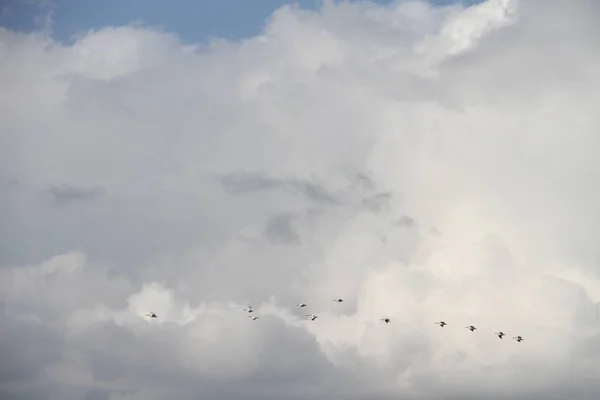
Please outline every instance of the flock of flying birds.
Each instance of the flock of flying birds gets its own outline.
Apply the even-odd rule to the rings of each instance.
[[[241,310],[248,313],[248,318],[252,320],[256,320],[260,318],[254,314],[254,310],[251,305]],[[304,316],[307,320],[315,321],[318,317],[317,315],[310,313]],[[499,338],[502,339],[506,334],[501,331],[493,333]],[[438,325],[442,328],[449,324],[443,321],[435,322],[435,324]],[[379,319],[388,325],[391,321],[391,318],[386,317]],[[155,312],[151,312],[145,315],[150,318],[156,318],[158,317]],[[475,326],[469,325],[464,328],[468,329],[472,332],[478,329]],[[522,342],[524,339],[520,336],[516,336],[512,338],[518,342]],[[341,303],[345,300],[338,298],[333,300],[333,302]],[[303,308],[308,305],[304,303],[300,303],[295,306]]]

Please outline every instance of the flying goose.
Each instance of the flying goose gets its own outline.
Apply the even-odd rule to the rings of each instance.
[[[518,342],[520,342],[524,340],[521,336],[517,336],[512,338],[514,339]]]
[[[387,324],[390,323],[390,319],[386,317],[384,318],[379,319]]]
[[[502,336],[506,336],[504,335],[506,334],[501,331],[494,334],[496,335],[501,339],[504,337]]]
[[[302,308],[308,306],[304,303],[300,303],[295,306]]]
[[[474,332],[477,328],[475,326],[471,325],[464,328],[471,330],[469,331]]]
[[[340,303],[344,301],[343,299],[339,298],[335,299],[334,298],[333,302],[337,302]]]
[[[447,326],[447,323],[443,321],[438,321],[440,322],[435,322],[435,324],[436,324],[443,328],[446,324]]]
[[[157,316],[154,312],[150,312],[144,315],[151,318],[157,318]]]
[[[249,313],[253,313],[254,311],[251,306],[247,306],[249,307],[243,309],[242,311],[245,311]]]
[[[313,321],[314,321],[319,317],[313,314],[308,314],[304,317]]]
[[[256,320],[260,317],[253,315],[248,315],[248,318],[254,320]]]

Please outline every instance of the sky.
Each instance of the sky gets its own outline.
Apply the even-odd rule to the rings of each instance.
[[[78,37],[92,30],[99,29],[109,26],[119,26],[133,23],[176,33],[182,41],[193,43],[214,37],[238,40],[258,34],[265,24],[268,17],[277,9],[287,4],[293,4],[306,9],[319,9],[323,0],[262,0],[258,1],[238,0],[199,1],[189,0],[165,1],[161,0],[5,0],[0,8],[0,25],[14,30],[27,31],[48,28],[54,39],[71,44]],[[458,2],[451,0],[431,0],[431,4],[450,4]],[[463,0],[462,4],[469,5],[479,2],[476,0]],[[380,4],[390,4],[393,0],[374,0]]]
[[[129,17],[106,27],[104,22],[82,22],[78,37],[69,42],[56,33],[59,18],[42,20],[32,32],[14,27],[0,29],[0,361],[0,399],[50,400],[157,400],[161,399],[270,400],[479,400],[594,400],[600,393],[600,259],[599,162],[600,5],[586,0],[488,0],[472,7],[421,2],[371,3],[329,3],[314,8],[282,7],[265,17],[257,32],[193,34],[132,23]],[[254,307],[255,321],[242,309]]]

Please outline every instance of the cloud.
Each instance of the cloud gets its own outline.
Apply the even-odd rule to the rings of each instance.
[[[379,193],[370,197],[363,199],[363,204],[369,209],[373,212],[376,213],[387,211],[389,208],[389,201],[392,196],[391,192],[382,192],[384,193]]]
[[[61,204],[68,204],[74,201],[89,199],[99,196],[104,191],[100,188],[80,188],[72,185],[66,184],[62,184],[60,185],[53,185],[49,188],[48,188],[47,192],[53,199],[56,203]]]
[[[293,215],[287,214],[277,214],[267,221],[265,225],[264,234],[269,241],[276,243],[292,244],[300,242],[300,237],[294,229],[292,225]]]
[[[387,3],[326,2],[318,12],[285,6],[270,16],[261,35],[238,42],[216,40],[195,46],[181,45],[176,35],[140,26],[121,26],[84,33],[73,45],[60,44],[47,35],[0,30],[0,318],[0,379],[1,396],[37,399],[190,399],[202,396],[218,399],[475,399],[592,398],[598,391],[600,319],[600,254],[597,248],[600,165],[597,157],[599,120],[596,111],[599,91],[598,6],[586,1],[490,0],[474,7],[436,6],[416,1]],[[252,322],[241,309],[252,304],[260,318]],[[315,322],[302,318],[305,311],[319,315]],[[450,324],[442,330],[433,323],[441,318]],[[508,334],[502,341],[492,334],[500,329]],[[160,316],[151,320],[142,316],[151,310]],[[479,328],[473,333],[463,328],[471,323]],[[306,301],[306,311],[294,306]]]
[[[415,220],[409,216],[408,215],[404,215],[396,220],[395,222],[394,220],[394,224],[398,226],[410,227],[414,225],[415,224]]]
[[[296,194],[299,194],[316,203],[323,204],[336,204],[337,202],[333,195],[329,193],[322,186],[305,180],[295,179],[281,179],[271,178],[258,174],[230,174],[222,178],[222,184],[229,193],[234,194],[240,194],[264,190],[283,189]]]

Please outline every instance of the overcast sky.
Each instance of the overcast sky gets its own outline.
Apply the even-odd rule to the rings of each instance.
[[[196,44],[180,34],[134,24],[100,28],[66,44],[47,31],[0,30],[0,398],[44,400],[481,400],[596,400],[600,394],[600,159],[597,154],[600,147],[600,3],[583,0],[489,0],[470,8],[414,2],[326,4],[321,8],[282,7],[266,20],[264,30],[240,40],[198,40]],[[252,322],[242,309],[252,304],[259,319]],[[320,316],[315,322],[302,318],[308,312]],[[152,310],[158,319],[143,318]]]

